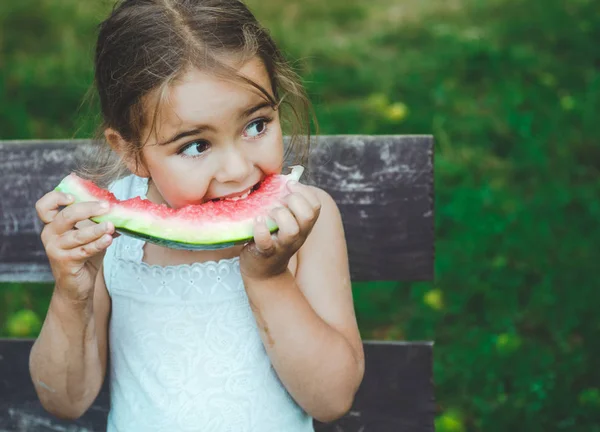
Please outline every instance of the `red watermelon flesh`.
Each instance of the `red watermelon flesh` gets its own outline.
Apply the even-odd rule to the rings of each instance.
[[[271,175],[265,178],[253,192],[245,198],[233,201],[229,200],[210,201],[199,205],[191,205],[174,210],[163,204],[156,204],[139,197],[120,201],[110,191],[100,188],[91,181],[82,179],[73,173],[64,178],[55,189],[75,196],[75,202],[96,201],[107,201],[111,206],[109,212],[101,216],[92,218],[95,222],[109,221],[114,224],[117,232],[169,247],[180,249],[212,249],[231,246],[252,239],[254,219],[260,215],[266,216],[271,209],[280,204],[279,200],[289,193],[286,186],[287,182],[291,180],[298,181],[304,170],[303,166],[294,166],[289,175]],[[276,224],[267,217],[268,228],[273,232],[277,230]]]

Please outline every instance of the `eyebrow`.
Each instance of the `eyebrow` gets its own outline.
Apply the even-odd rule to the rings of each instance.
[[[186,137],[196,135],[208,130],[213,130],[214,132],[215,128],[209,125],[200,125],[195,128],[177,133],[177,134],[165,141],[157,144],[158,146],[162,146],[170,144],[179,140]],[[238,118],[241,120],[248,117],[254,113],[266,107],[273,107],[272,102],[264,101],[243,111]]]

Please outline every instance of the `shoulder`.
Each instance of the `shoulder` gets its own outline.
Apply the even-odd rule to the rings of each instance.
[[[304,255],[312,254],[316,251],[330,250],[331,246],[339,252],[346,253],[345,248],[346,247],[342,217],[337,204],[331,195],[322,189],[314,186],[307,186],[308,190],[316,197],[320,205],[318,218],[314,225],[310,234],[299,252],[299,259]]]
[[[337,205],[335,201],[328,192],[318,187],[308,185],[307,188],[311,191],[319,198],[322,203],[323,204],[337,208]]]
[[[340,212],[337,204],[330,194],[322,189],[314,186],[308,186],[309,190],[315,195],[320,204],[319,217],[315,223],[315,227],[319,226],[333,228],[331,225],[341,225],[342,221]]]

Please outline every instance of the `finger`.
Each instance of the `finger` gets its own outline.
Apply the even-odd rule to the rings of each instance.
[[[295,218],[300,228],[301,232],[305,232],[311,228],[315,221],[318,215],[318,211],[315,210],[304,196],[300,194],[295,193],[286,197],[287,206]]]
[[[95,224],[94,226],[89,226],[80,229],[68,231],[62,235],[58,243],[59,247],[63,249],[71,249],[82,246],[100,239],[104,234],[112,236],[114,229],[114,225],[110,222],[106,221],[99,224]]]
[[[290,245],[295,241],[300,232],[300,228],[295,218],[287,207],[278,207],[271,212],[272,216],[279,228],[277,235],[278,242],[282,245]]]
[[[288,184],[288,188],[290,192],[299,194],[303,196],[309,203],[313,209],[317,210],[321,208],[321,203],[317,195],[312,188],[302,184],[291,180]]]
[[[71,258],[75,261],[85,261],[102,251],[106,249],[112,243],[113,239],[111,235],[107,234],[103,234],[100,238],[94,241],[75,248],[68,251]]]
[[[71,205],[63,209],[55,218],[53,222],[54,224],[54,232],[59,235],[73,229],[76,223],[88,219],[95,216],[99,216],[105,213],[109,210],[110,206],[108,203],[92,202],[83,202]],[[106,204],[106,207],[105,207],[101,204]]]
[[[81,229],[90,226],[95,226],[98,224],[97,223],[91,220],[87,219],[76,223],[74,229]],[[121,235],[117,232],[116,227],[112,233],[112,237],[115,238],[119,237]]]
[[[266,223],[265,218],[261,216],[255,220],[253,229],[254,233],[254,247],[259,253],[263,254],[268,255],[274,252],[276,245],[272,235]]]
[[[46,224],[51,223],[60,210],[58,209],[62,206],[66,206],[74,202],[74,198],[70,195],[57,191],[51,191],[38,200],[35,205],[37,214],[41,221]]]

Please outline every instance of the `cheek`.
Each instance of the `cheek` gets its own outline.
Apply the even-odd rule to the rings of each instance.
[[[280,126],[278,127],[271,133],[269,144],[264,148],[263,157],[263,170],[270,174],[279,174],[281,170],[281,166],[283,162],[284,151],[282,134]]]
[[[179,156],[166,156],[148,164],[153,182],[163,202],[173,208],[177,208],[192,204],[199,204],[206,193],[207,187],[205,175],[201,175],[202,170],[198,169],[197,162],[187,160]]]

